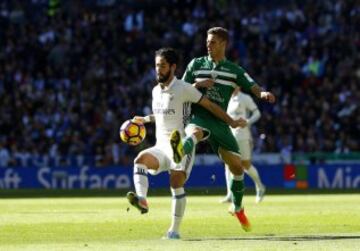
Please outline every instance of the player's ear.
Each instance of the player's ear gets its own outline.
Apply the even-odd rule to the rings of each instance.
[[[174,71],[175,73],[177,65],[176,64],[172,64],[170,67],[173,73]]]

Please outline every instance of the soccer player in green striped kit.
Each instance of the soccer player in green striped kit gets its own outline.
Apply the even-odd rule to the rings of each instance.
[[[207,44],[208,56],[193,59],[188,65],[184,74],[183,79],[187,82],[194,85],[212,101],[220,106],[226,111],[231,96],[236,86],[240,86],[244,91],[250,92],[259,98],[267,101],[271,103],[275,102],[275,97],[271,92],[265,91],[246,73],[244,69],[226,59],[225,54],[226,49],[229,39],[228,31],[224,28],[220,27],[213,27],[207,31]],[[171,133],[170,140],[173,151],[174,162],[179,163],[183,156],[191,152],[199,141],[207,139],[215,153],[228,165],[233,177],[231,187],[233,203],[228,212],[237,217],[242,227],[246,231],[250,231],[251,227],[250,223],[245,214],[242,204],[242,200],[244,192],[244,177],[238,145],[228,125],[215,117],[203,108],[197,105],[192,105],[190,122],[186,129],[187,137],[181,139],[180,133],[176,130]]]

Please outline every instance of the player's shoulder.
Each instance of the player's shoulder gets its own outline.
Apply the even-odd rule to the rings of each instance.
[[[179,95],[180,95],[186,100],[195,93],[200,93],[196,88],[187,82],[181,79],[176,79],[176,80],[174,83],[172,88],[174,93],[176,93]]]
[[[152,88],[152,92],[153,92],[160,89],[161,88],[159,84],[157,84]]]
[[[199,57],[193,58],[198,62],[200,62],[209,61],[209,60],[208,56],[201,56],[203,57]]]
[[[208,61],[207,56],[202,56],[204,57],[196,57],[191,60],[189,64],[196,65],[201,65]]]
[[[180,85],[187,84],[186,81],[185,81],[182,79],[175,77],[174,85],[175,84],[176,85]]]
[[[236,63],[229,60],[227,60],[225,61],[226,67],[227,67],[231,69],[233,71],[241,73],[244,73],[245,71],[240,65]]]
[[[174,82],[174,86],[178,88],[180,87],[180,88],[187,83],[184,81],[184,80],[176,78]]]
[[[156,84],[152,89],[152,94],[155,95],[161,91],[161,88],[159,84]]]
[[[174,83],[174,87],[177,89],[185,89],[190,88],[193,86],[182,79],[178,79],[177,77]]]
[[[181,88],[185,94],[185,95],[190,93],[199,92],[201,92],[191,84],[185,81],[181,80],[182,84],[181,82]]]
[[[239,94],[238,95],[242,98],[248,100],[252,100],[252,99],[251,95],[248,94],[243,92],[239,92]]]
[[[252,96],[248,94],[241,92],[240,93],[240,94],[244,103],[248,104],[250,106],[256,105],[256,104]]]

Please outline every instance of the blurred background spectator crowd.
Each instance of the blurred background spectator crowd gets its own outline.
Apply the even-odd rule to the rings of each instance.
[[[288,151],[300,153],[319,152],[346,153],[360,151],[360,116],[359,111],[360,89],[360,2],[355,0],[282,1],[250,0],[210,0],[206,1],[172,0],[165,1],[135,0],[130,1],[102,0],[40,0],[18,1],[1,0],[0,5],[0,166],[45,164],[50,165],[85,164],[101,166],[116,164],[125,165],[130,164],[135,153],[154,143],[154,126],[148,126],[148,137],[140,147],[130,147],[120,142],[118,134],[119,127],[123,121],[133,116],[151,113],[151,90],[155,83],[154,64],[154,51],[164,46],[175,47],[183,56],[176,76],[181,77],[187,64],[192,58],[206,54],[205,42],[207,29],[213,26],[222,26],[230,29],[231,39],[227,54],[229,59],[238,63],[261,85],[274,92],[278,100],[274,106],[257,101],[263,115],[253,128],[255,153]],[[208,145],[200,144],[198,152],[205,153],[209,151]]]

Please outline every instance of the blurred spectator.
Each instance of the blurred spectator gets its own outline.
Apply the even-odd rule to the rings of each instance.
[[[5,147],[4,143],[0,141],[0,167],[6,167],[10,164],[11,160],[11,158],[9,150]]]

